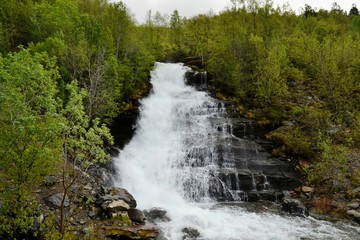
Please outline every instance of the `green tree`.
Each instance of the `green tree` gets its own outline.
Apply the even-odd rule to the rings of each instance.
[[[352,8],[350,9],[349,16],[358,16],[359,15],[359,11],[355,4],[352,4]]]
[[[275,44],[268,50],[267,57],[259,59],[255,74],[255,83],[255,96],[259,98],[267,104],[271,105],[280,101],[286,96],[287,92],[287,78],[286,74],[287,62],[287,57],[285,47],[279,44]]]
[[[178,52],[181,49],[181,45],[183,41],[182,37],[182,30],[183,26],[182,20],[179,14],[178,10],[174,10],[171,16],[170,23],[170,37],[172,44],[176,45],[175,46],[175,48]]]
[[[58,166],[60,158],[60,140],[59,135],[61,128],[58,115],[56,110],[58,105],[55,99],[57,71],[53,59],[48,58],[46,54],[38,54],[32,55],[26,50],[21,49],[19,53],[8,55],[5,59],[0,58],[0,126],[0,176],[2,180],[0,186],[4,194],[0,197],[5,203],[2,209],[0,236],[13,236],[25,234],[30,229],[33,219],[34,204],[30,204],[31,194],[41,176],[50,172],[52,168]]]
[[[104,147],[106,144],[113,145],[113,139],[107,127],[99,122],[99,119],[90,120],[85,111],[84,104],[84,99],[86,96],[86,91],[79,88],[76,81],[72,81],[67,87],[69,94],[69,99],[62,112],[64,120],[62,131],[62,151],[63,167],[62,174],[63,198],[61,204],[61,222],[60,231],[63,235],[65,232],[65,211],[64,204],[66,196],[70,188],[76,180],[80,173],[76,168],[79,168],[81,172],[86,172],[90,166],[96,163],[104,163],[110,159],[110,155],[104,151]],[[68,166],[72,164],[72,169]]]

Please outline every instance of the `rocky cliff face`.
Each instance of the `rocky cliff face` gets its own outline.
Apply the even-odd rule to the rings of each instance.
[[[236,200],[253,201],[263,200],[278,201],[282,199],[284,190],[291,190],[301,185],[300,177],[291,162],[285,161],[272,157],[270,153],[272,147],[270,142],[265,140],[266,129],[256,122],[247,119],[241,118],[238,112],[234,111],[235,108],[231,102],[227,102],[217,101],[217,104],[208,104],[197,114],[205,114],[209,118],[214,132],[209,140],[209,144],[200,148],[190,146],[188,157],[185,161],[191,163],[191,167],[203,167],[207,164],[216,164],[217,168],[212,174],[210,189],[210,193],[211,197],[220,201],[232,201]],[[205,88],[206,80],[203,73],[189,71],[186,75],[188,83],[201,90]]]

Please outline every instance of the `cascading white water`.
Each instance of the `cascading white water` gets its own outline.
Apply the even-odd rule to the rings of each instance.
[[[191,227],[197,229],[201,235],[200,239],[209,240],[274,239],[353,239],[359,235],[360,229],[356,227],[346,226],[336,226],[330,223],[309,218],[294,217],[270,212],[254,212],[246,210],[242,206],[246,203],[230,204],[219,204],[212,200],[210,194],[215,173],[219,167],[219,163],[214,161],[218,153],[214,151],[216,142],[220,139],[226,141],[228,135],[227,131],[215,131],[212,119],[219,119],[223,108],[205,92],[197,91],[192,87],[186,85],[184,79],[185,72],[189,70],[181,64],[173,64],[157,63],[151,75],[151,82],[153,86],[153,92],[142,101],[136,133],[130,143],[123,149],[115,160],[118,171],[118,185],[127,189],[134,195],[140,209],[148,209],[154,207],[160,207],[166,209],[172,221],[159,224],[164,231],[165,237],[171,240],[183,239],[182,228]],[[240,187],[237,180],[234,189],[230,193],[236,195]],[[226,144],[222,148],[223,155],[227,153]],[[239,196],[235,196],[231,199],[237,200]],[[226,185],[218,187],[224,189]],[[227,127],[225,123],[222,129]],[[232,167],[228,165],[222,167]]]

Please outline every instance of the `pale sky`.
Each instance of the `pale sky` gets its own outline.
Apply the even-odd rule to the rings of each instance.
[[[144,23],[146,14],[150,9],[154,13],[158,11],[163,14],[171,14],[176,8],[179,12],[180,16],[192,17],[198,14],[207,13],[211,10],[215,13],[219,13],[220,11],[224,10],[226,6],[230,6],[230,0],[121,0],[131,11],[135,15],[135,19],[140,23]],[[358,0],[273,0],[275,6],[280,5],[281,7],[284,3],[289,2],[291,7],[296,13],[300,13],[302,8],[307,4],[314,8],[319,9],[321,8],[330,10],[333,2],[337,2],[343,10],[349,12],[353,3],[357,4]],[[114,2],[118,2],[120,0],[111,0]],[[360,9],[360,3],[356,6]]]

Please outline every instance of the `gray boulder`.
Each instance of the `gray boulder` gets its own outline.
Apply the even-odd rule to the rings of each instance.
[[[281,210],[288,213],[299,216],[307,216],[309,215],[308,211],[301,201],[296,199],[286,198],[285,198],[282,203],[282,206]]]
[[[125,189],[121,188],[113,187],[109,188],[103,187],[102,186],[100,195],[95,201],[95,205],[99,206],[103,205],[101,204],[107,201],[110,202],[121,200],[128,204],[130,208],[135,209],[137,205],[136,201],[132,195]]]
[[[167,222],[171,220],[167,215],[167,211],[161,208],[152,208],[149,210],[145,210],[144,213],[145,216],[148,221],[153,223],[159,221],[163,222]]]
[[[50,207],[53,208],[59,208],[61,207],[61,203],[64,195],[64,193],[57,193],[45,199],[46,204]],[[65,199],[64,206],[67,207],[69,206],[69,200],[67,196],[65,196]]]
[[[143,223],[145,221],[145,217],[142,211],[141,211],[137,209],[129,209],[128,211],[128,215],[131,221],[139,223]]]
[[[184,240],[194,240],[199,238],[200,236],[200,234],[198,230],[190,227],[185,227],[187,228],[183,228],[182,231],[184,234],[182,238]]]

